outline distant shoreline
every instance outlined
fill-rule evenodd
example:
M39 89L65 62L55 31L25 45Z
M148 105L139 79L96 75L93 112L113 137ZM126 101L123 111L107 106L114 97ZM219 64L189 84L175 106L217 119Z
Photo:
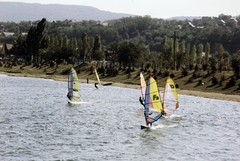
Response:
M240 102L240 96L238 95L231 95L219 93L212 93L208 92L196 91L184 90L178 89L178 94L183 95L193 96L207 98L221 100L232 101L236 102ZM0 74L11 76L24 77L30 77L48 79L52 79L56 81L67 81L67 78L64 78L60 76L54 75L34 75L28 74L12 73L0 72ZM125 88L140 89L139 85L126 84L117 82L112 82L112 85L115 86L123 88ZM79 79L79 82L83 83L87 83L87 80L85 79ZM89 84L93 84L97 81L89 80ZM161 88L159 89L163 91L163 88Z
M240 102L240 96L238 95L230 95L218 93L212 93L208 92L196 91L184 90L178 89L178 94L183 95L193 96L207 98L221 100L232 101L236 102ZM137 85L131 85L127 84L119 83L114 82L113 85L116 86L126 88L140 89L141 88ZM163 91L163 88L160 88L161 91Z

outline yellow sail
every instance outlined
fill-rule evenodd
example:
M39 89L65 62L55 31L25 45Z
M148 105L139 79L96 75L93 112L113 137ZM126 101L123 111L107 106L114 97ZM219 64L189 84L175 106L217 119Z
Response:
M148 80L146 89L145 104L144 109L145 107L144 113L146 124L148 127L150 124L150 127L152 123L156 121L160 118L162 117L163 113L163 108L160 96L157 85L155 80L150 75L150 78ZM143 126L142 126L140 127L143 128L147 128Z
M165 89L164 90L163 101L164 109L166 113L170 113L177 109L179 106L178 95L176 87L173 80L172 80L170 76L169 75L166 81Z
M145 105L149 108L150 111L155 111L160 113L164 110L163 108L161 99L160 94L158 89L157 84L154 78L152 77L150 77L147 85L146 96L146 104L147 104L149 105Z
M95 68L94 70L97 78L97 80L99 84L100 86L101 84L101 83L97 72Z

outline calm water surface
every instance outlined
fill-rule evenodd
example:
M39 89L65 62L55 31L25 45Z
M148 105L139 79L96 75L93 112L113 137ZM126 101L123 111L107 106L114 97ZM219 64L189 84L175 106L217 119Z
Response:
M11 77L4 75L0 75L0 160L94 160L92 161L107 160L111 161L120 160L134 160L139 161L154 160L201 160L240 161L240 102L234 102L180 95L180 108L173 114L162 118L154 124L154 129L150 131L145 131L140 129L140 125L144 123L143 108L138 101L140 95L140 90L107 86L99 90L95 89L94 84L84 84L80 83L81 89L81 100L90 104L68 105L66 96L67 92L67 82L54 81L45 79L18 77Z

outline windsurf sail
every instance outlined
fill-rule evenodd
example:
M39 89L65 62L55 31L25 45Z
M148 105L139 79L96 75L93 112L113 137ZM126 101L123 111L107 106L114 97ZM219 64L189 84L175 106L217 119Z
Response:
M76 71L73 69L75 68L71 68L70 73L69 71L68 84L68 92L67 96L70 101L77 101L80 97L80 88L78 80L78 77Z
M164 110L166 113L170 113L176 110L179 106L178 95L176 87L173 80L172 80L170 76L167 77L169 78L167 78L165 87L163 97L163 102Z
M94 71L96 75L97 79L99 85L101 85L101 83L97 72L95 68Z
M142 96L143 101L145 101L145 95L146 87L146 83L143 75L141 71L140 73L140 85Z
M147 125L151 124L159 119L162 115L162 113L164 110L160 96L159 90L158 89L157 84L155 80L152 76L150 76L147 83L146 87L145 100L145 109L144 113L146 122Z

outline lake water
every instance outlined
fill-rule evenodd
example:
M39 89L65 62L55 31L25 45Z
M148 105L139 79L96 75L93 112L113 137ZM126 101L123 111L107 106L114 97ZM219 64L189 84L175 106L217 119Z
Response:
M20 77L11 77L4 75L0 75L0 160L86 160L94 161L105 160L109 161L122 160L144 161L149 160L155 161L164 160L204 161L208 160L233 161L240 161L240 102L235 102L179 95L180 105L179 109L172 114L155 122L153 130L149 131L141 130L140 125L145 124L142 105L137 101L140 95L140 90L116 87L112 86L105 86L99 90L95 89L94 84L84 84L80 83L81 89L81 100L90 104L68 105L66 96L67 92L67 82L63 82L44 79Z

